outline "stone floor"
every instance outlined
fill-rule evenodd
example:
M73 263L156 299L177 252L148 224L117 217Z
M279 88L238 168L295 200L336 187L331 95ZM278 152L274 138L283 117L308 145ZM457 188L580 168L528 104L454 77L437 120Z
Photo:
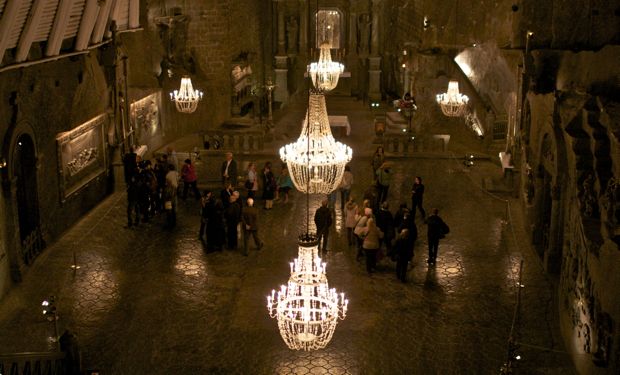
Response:
M346 247L342 214L337 208L329 251L325 257L330 285L346 293L350 301L348 317L339 323L330 346L317 352L289 351L280 337L276 321L268 318L265 296L288 279L290 262L296 255L296 236L305 229L306 198L297 192L288 204L277 202L272 211L260 211L260 234L266 245L260 252L253 250L247 258L234 251L207 253L197 238L199 222L197 202L190 200L180 203L178 227L172 231L163 231L161 217L136 229L125 229L125 196L120 192L109 197L44 252L21 283L0 303L0 352L42 351L50 349L51 326L40 313L40 302L50 295L56 295L60 329L69 328L77 333L83 354L83 367L111 374L498 374L507 356L507 344L515 309L519 264L523 259L522 302L516 333L523 346L517 374L574 374L569 356L563 352L557 328L552 281L547 278L534 251L530 247L515 198L491 196L480 188L483 179L501 173L498 166L483 161L468 169L449 155L395 160L396 177L389 192L392 209L401 201L409 201L409 189L414 175L424 176L427 189L425 208L437 207L452 231L441 243L437 267L427 268L425 261L426 240L424 223L418 222L420 235L408 284L397 282L392 261L384 258L377 273L369 278L362 263L355 260L356 251ZM356 178L353 194L359 197L370 182L369 160L365 151L351 163ZM356 150L371 150L369 125L357 131L354 120L353 135L347 142ZM361 121L365 118L360 102L348 104L358 110ZM317 208L320 197L311 197L311 213ZM75 258L80 267L76 272L70 268Z

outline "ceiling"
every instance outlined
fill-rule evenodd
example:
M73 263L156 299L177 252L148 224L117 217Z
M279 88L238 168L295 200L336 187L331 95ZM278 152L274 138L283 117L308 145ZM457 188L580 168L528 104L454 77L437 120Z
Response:
M35 45L40 46L43 54L37 58L53 57L67 52L67 43L71 44L71 51L82 51L111 38L110 26L112 22L116 22L117 30L121 31L139 28L139 0L0 0L0 66L15 64L31 60L30 56L31 48Z

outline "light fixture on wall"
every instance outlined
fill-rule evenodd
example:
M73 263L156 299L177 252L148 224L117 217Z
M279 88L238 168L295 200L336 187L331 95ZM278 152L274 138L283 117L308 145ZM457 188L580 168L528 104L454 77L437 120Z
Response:
M203 92L199 90L194 90L191 80L188 76L184 76L181 81L180 89L174 91L170 93L170 98L176 105L177 110L182 113L193 113L197 109L198 103L203 98Z
M352 149L344 144L335 140L331 132L325 101L325 96L320 93L309 93L309 105L300 136L295 142L286 145L279 150L282 162L287 163L293 183L298 190L305 193L318 194L329 194L337 188L341 181L345 166L352 158Z
M465 113L469 99L468 96L459 93L458 81L450 81L447 92L442 94L438 94L436 97L437 102L440 106L442 111L446 116L455 117L461 116Z
M318 62L312 62L308 67L308 72L316 89L322 92L328 92L332 90L337 86L340 74L342 74L344 70L344 65L340 63L332 61L331 56L330 45L327 43L322 43L320 50L320 54Z
M282 285L279 291L272 290L271 295L267 297L267 308L271 318L277 318L280 334L287 345L290 349L311 351L324 348L331 340L339 319L344 319L347 313L348 303L344 293L338 293L334 288L330 289L326 276L326 263L323 263L318 255L318 242L315 236L307 234L300 238L298 250L298 257L290 264L291 272L287 285Z

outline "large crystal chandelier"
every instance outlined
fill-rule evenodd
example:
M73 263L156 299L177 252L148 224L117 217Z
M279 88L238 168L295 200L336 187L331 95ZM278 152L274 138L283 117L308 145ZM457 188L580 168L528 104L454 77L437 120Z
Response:
M320 48L320 56L318 62L312 62L308 67L308 71L313 83L314 87L321 92L327 92L333 90L337 85L340 74L342 74L344 70L344 65L337 62L333 62L331 58L330 45L327 43L323 43Z
M455 117L461 116L465 113L469 99L465 94L459 94L458 81L450 81L449 84L447 93L439 94L436 97L437 102L440 106L442 111L446 116Z
M300 136L297 141L286 145L280 149L280 156L283 162L287 163L293 183L298 190L305 193L318 194L328 194L337 188L341 181L345 166L352 158L352 149L344 144L336 141L331 133L324 95L317 93L310 93L308 111L305 118Z
M347 313L348 301L343 293L339 293L334 289L329 288L326 276L326 263L322 262L318 255L318 243L316 237L306 234L300 238L298 250L298 257L290 263L291 273L287 285L282 285L279 291L272 290L271 295L267 297L267 308L272 318L277 318L280 334L289 348L296 350L316 350L324 348L331 340L339 319L344 319Z
M184 76L181 81L181 85L179 90L175 90L170 93L170 98L176 105L177 111L184 113L193 113L197 108L198 102L203 98L203 92L199 90L194 90L192 84L191 80L188 76Z

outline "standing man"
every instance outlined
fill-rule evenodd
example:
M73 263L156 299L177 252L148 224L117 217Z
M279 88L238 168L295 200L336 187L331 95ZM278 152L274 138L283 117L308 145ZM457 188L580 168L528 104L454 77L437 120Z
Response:
M135 174L130 176L127 182L127 197L128 201L127 206L127 217L128 223L127 228L131 228L135 221L135 226L139 226L140 216L140 187L138 182L139 176ZM135 211L135 220L134 222L133 215Z
M248 246L249 236L252 235L256 246L257 250L261 250L264 244L261 241L258 236L258 210L254 206L254 199L248 197L247 201L247 205L242 209L242 213L241 218L243 226L244 234L244 251L243 255L246 256L248 255Z
M408 263L413 259L414 253L413 248L410 244L409 235L409 230L404 227L397 237L394 246L395 255L396 259L396 271L397 277L401 282L405 283L407 274Z
M317 233L318 249L320 251L327 251L327 245L328 241L329 229L332 223L332 217L330 208L328 206L328 199L323 199L321 206L315 213L314 220L317 229ZM323 240L322 247L321 244L321 239Z
M221 167L222 183L223 186L227 186L228 183L232 184L232 188L235 189L237 185L237 164L235 160L233 160L233 156L232 152L226 152L226 160L223 162Z
M242 208L238 200L239 196L239 192L235 191L229 198L229 202L224 212L224 216L226 224L227 246L228 250L236 250L238 245L237 244L237 237L238 235L237 230L238 224L241 219Z
M435 265L438 251L439 240L446 237L444 236L449 233L449 228L447 224L438 216L438 209L433 207L432 214L427 218L428 234L429 254L427 262L430 265Z
M412 207L411 212L415 219L416 213L416 207L419 208L423 220L426 216L423 206L423 197L425 189L424 185L422 183L422 179L420 176L416 176L415 179L414 184L412 188Z
M386 246L387 255L389 256L393 255L392 252L392 241L394 238L395 229L393 216L389 210L389 206L388 202L382 202L381 209L377 212L376 219L376 223L378 228L384 233L384 237L380 241L380 249L384 242Z
M387 162L384 162L376 172L376 176L377 186L379 190L378 195L378 204L381 204L387 200L387 198L391 181L391 171Z
M130 178L137 174L138 166L138 156L135 152L134 146L130 146L128 153L124 155L123 159L122 159L124 167L124 176L126 184L129 185L132 179Z

